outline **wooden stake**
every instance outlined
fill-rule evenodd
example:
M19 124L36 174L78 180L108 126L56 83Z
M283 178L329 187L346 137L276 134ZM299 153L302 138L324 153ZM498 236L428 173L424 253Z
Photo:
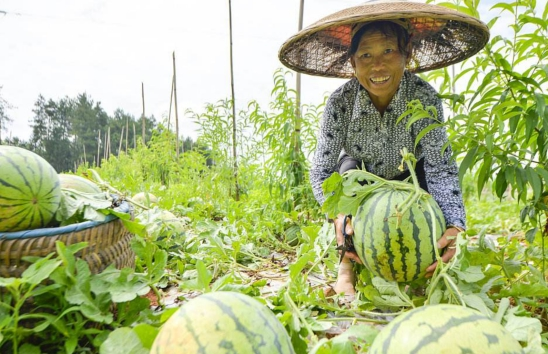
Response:
M134 145L134 149L136 149L136 127L134 122L133 125L134 140L133 138L134 142L133 140Z
M99 167L100 163L100 153L101 137L101 133L100 129L98 133L97 146L98 144L97 153L97 159L96 166Z
M175 114L176 136L176 157L178 161L179 155L179 128L178 111L177 98L176 77L176 69L175 54L173 51L173 94L174 102Z
M118 155L119 157L121 152L123 139L124 133L124 127L122 127L122 130L120 139L118 153Z
M128 138L129 134L126 134L125 145L125 151L127 155L128 149ZM129 115L126 115L126 132L129 132Z
M142 83L142 137L143 145L146 143L145 138L145 108L144 89L144 83Z
M230 68L231 84L232 104L233 126L232 138L233 142L233 161L234 159L233 169L235 192L234 199L239 202L240 194L238 180L237 148L236 133L237 133L236 120L236 107L234 85L233 60L233 53L232 30L232 21L231 0L229 0L229 24L230 46Z
M172 82L170 96L170 101L168 117L167 129L169 130L170 128L170 123L172 106L173 100L174 82L174 76L172 76Z

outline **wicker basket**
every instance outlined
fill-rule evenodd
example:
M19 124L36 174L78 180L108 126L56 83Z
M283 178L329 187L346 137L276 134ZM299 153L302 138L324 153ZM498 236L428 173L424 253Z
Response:
M85 260L89 265L92 273L99 273L113 263L117 269L128 267L135 268L135 255L130 246L130 241L133 235L126 230L119 218L109 214L103 222L90 221L57 228L48 228L16 232L0 233L0 277L19 277L30 264L21 258L27 256L43 257L56 251L55 242L60 240L67 245L86 241L89 245L75 255Z

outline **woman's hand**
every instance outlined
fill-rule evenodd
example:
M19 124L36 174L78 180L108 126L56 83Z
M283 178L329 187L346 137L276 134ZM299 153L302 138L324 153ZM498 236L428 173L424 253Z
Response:
M345 214L339 214L334 221L337 241L337 245L341 245L344 244L344 238L342 230ZM344 259L345 258L352 260L358 263L362 264L362 263L355 251L351 251L347 250L344 255ZM354 231L350 222L350 218L347 218L346 230L346 234L351 237ZM340 255L342 251L339 250Z
M446 263L451 259L452 259L456 252L456 238L460 230L454 227L449 227L438 241L438 248L444 250L444 251L441 257L442 261ZM437 261L436 261L426 269L425 277L430 278L433 274L437 266Z

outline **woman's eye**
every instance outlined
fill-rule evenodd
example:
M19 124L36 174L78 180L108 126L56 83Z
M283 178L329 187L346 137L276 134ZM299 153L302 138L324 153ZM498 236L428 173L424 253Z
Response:
M393 49L387 49L386 48L385 53L389 54L387 53L392 53L393 51Z
M363 58L369 58L370 56L370 54L369 53L365 53L360 56Z

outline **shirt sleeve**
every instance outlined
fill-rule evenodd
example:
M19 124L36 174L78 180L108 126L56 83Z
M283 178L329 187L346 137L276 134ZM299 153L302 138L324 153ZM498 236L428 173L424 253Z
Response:
M417 158L424 158L425 177L429 192L440 207L444 215L447 226L455 226L466 229L466 217L462 194L458 176L458 167L452 156L451 146L447 144L448 139L445 127L438 127L426 133L417 146ZM413 129L413 134L416 138L420 131L430 124L435 123L433 119L421 119L414 124ZM438 121L444 122L442 101L436 96L434 106L436 108Z
M322 205L325 200L322 188L322 183L335 172L340 152L342 151L347 129L344 118L346 110L342 102L339 89L331 95L326 103L317 138L317 146L310 171L310 179L314 195L317 201Z

